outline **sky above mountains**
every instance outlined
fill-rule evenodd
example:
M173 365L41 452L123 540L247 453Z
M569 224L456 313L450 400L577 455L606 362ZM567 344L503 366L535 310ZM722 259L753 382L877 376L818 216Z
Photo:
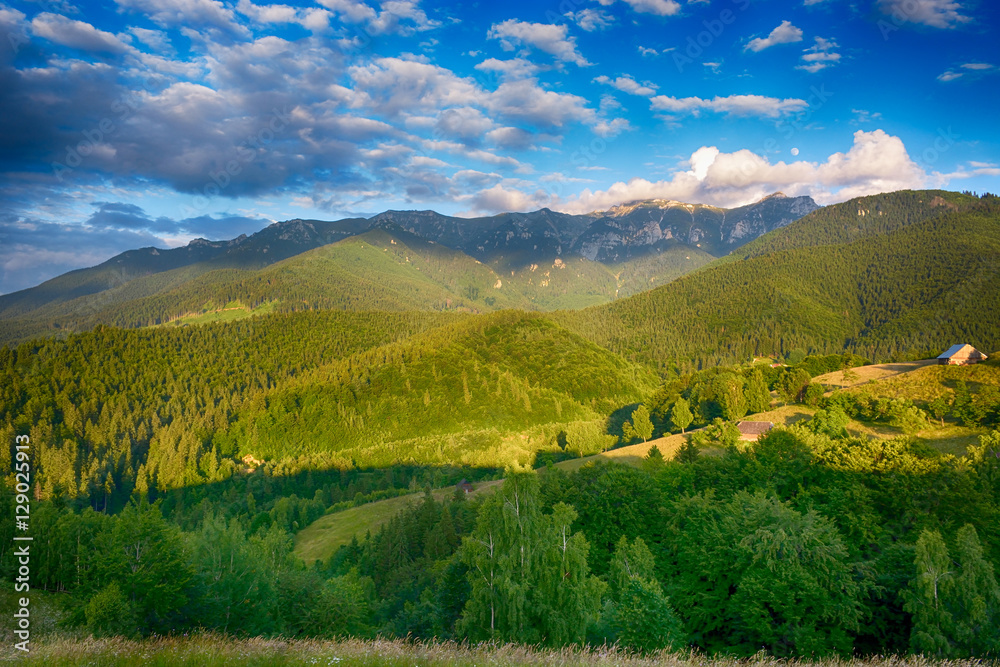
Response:
M598 210L633 199L667 198L729 207L775 192L812 195L821 205L872 192L924 187L1000 191L1000 50L992 33L1000 26L998 3L939 0L880 0L848 3L838 0L559 0L459 3L336 0L283 4L205 0L33 0L0 7L0 293L21 289L73 268L96 264L129 247L180 245L196 237L229 238L293 217L332 219L393 209L432 209L462 216L546 207L571 212Z

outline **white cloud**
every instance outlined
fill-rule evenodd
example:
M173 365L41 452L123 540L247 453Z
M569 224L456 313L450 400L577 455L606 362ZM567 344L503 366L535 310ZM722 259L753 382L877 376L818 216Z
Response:
M169 38L165 32L158 30L154 30L138 27L130 27L129 30L138 40L153 49L162 52L171 51L172 47Z
M286 5L256 5L250 0L238 0L237 11L259 24L298 24L313 32L323 32L329 29L332 12L325 9L313 8L306 9L293 7Z
M518 189L506 188L501 184L497 184L490 188L482 190L467 198L471 207L468 211L459 212L459 216L471 216L485 213L489 214L500 212L525 212L537 210L547 205L549 198L548 194L541 190L528 194Z
M588 32L592 32L605 29L611 26L614 20L612 16L605 11L588 8L575 12L568 12L563 15L572 20L582 29Z
M318 3L338 14L341 18L354 23L370 22L376 19L377 15L374 9L363 2L359 2L355 0L318 0Z
M756 38L750 41L744 49L757 52L778 44L801 42L803 33L802 30L792 25L790 21L784 20L780 25L773 29L769 35L765 38Z
M489 131L486 135L486 139L498 147L503 149L520 150L525 150L535 145L538 140L534 134L523 129L509 126L505 126Z
M614 184L606 190L593 192L588 189L576 196L549 204L553 208L570 213L580 213L606 209L621 202L643 199L661 198L726 206L744 205L779 190L791 195L811 195L821 203L832 203L863 195L925 186L930 178L909 156L901 140L880 130L869 132L859 131L854 134L853 146L845 153L835 153L821 163L803 161L770 163L767 158L746 150L724 153L711 146L701 147L680 165L683 169L667 180L652 182L640 178Z
M602 114L603 113L623 108L623 106L612 94L603 94L599 104L599 108Z
M832 40L828 40L821 37L816 37L813 46L803 50L803 55L800 57L804 64L797 66L797 68L813 73L817 72L839 62L841 55L832 50L838 48L838 44Z
M448 163L439 159L421 155L411 157L409 164L415 167L426 168L443 168L453 166Z
M568 27L564 25L540 24L509 19L501 23L492 25L488 33L488 39L500 39L502 47L506 50L514 50L518 44L526 44L551 55L561 61L574 63L579 66L586 66L590 64L577 50L575 38L568 37Z
M937 77L937 81L946 82L956 80L960 78L967 77L974 80L986 76L1000 72L1000 68L988 63L975 62L962 64L959 69L965 71L956 71L952 69L947 70Z
M483 93L471 79L459 77L449 70L435 65L398 58L380 58L367 65L357 65L349 68L350 75L355 84L354 89L355 94L362 92L370 96L380 113L391 115L422 110L435 110L450 106L466 106L482 100Z
M145 15L162 27L187 26L211 26L227 31L246 35L246 30L237 24L232 10L216 0L115 0L122 9L131 10Z
M651 109L678 114L687 114L698 116L701 111L711 111L717 113L726 113L734 115L760 116L773 118L801 111L808 106L807 101L791 98L783 99L754 95L736 95L725 97L716 97L710 100L697 97L677 98L660 95L652 98Z
M572 121L593 125L597 120L595 111L587 107L587 100L576 95L545 90L533 79L503 82L487 99L487 108L506 117L525 121L540 127L561 127Z
M661 16L672 16L676 14L680 11L680 4L674 0L624 0L632 9L638 13L651 14ZM605 6L609 6L614 3L614 0L598 0L599 3Z
M70 19L61 15L50 13L43 13L35 16L31 23L32 30L35 35L44 38L61 45L86 51L112 53L119 54L124 53L130 49L119 38L112 34L98 29L88 23Z
M515 58L507 60L501 60L493 58L489 58L475 66L475 70L497 72L504 76L512 79L532 77L539 72L541 68L537 65L528 60L521 58Z
M637 83L632 76L626 74L615 79L602 75L595 78L593 82L609 85L623 92L641 96L649 97L655 94L657 86L650 82Z
M862 109L852 109L851 112L855 115L854 122L860 124L864 124L876 121L881 120L882 116L881 112L872 112Z
M493 129L494 123L479 110L471 107L448 108L437 114L436 127L438 135L442 137L453 137L467 143L480 141L489 130Z
M593 132L597 135L604 138L612 138L625 131L632 129L630 124L627 119L621 118L616 118L609 120L600 120L593 128Z
M960 24L967 23L973 19L961 13L963 9L961 4L952 0L879 0L879 6L883 13L891 16L899 22L907 22L945 29L956 27Z
M415 31L424 31L440 27L440 21L429 19L425 12L419 8L418 2L411 0L389 0L381 3L381 11L376 19L369 23L369 29L376 34L387 34L392 33L409 34ZM412 26L401 22L402 19L412 22Z

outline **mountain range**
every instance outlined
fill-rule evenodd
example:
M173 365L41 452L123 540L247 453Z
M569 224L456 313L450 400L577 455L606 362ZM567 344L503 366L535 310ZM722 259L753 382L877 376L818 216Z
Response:
M572 215L546 210L467 219L443 215L432 211L389 211L370 217L328 221L295 219L273 224L255 234L226 241L193 240L187 246L170 249L146 248L128 251L94 267L66 273L33 288L0 296L0 340L9 342L45 333L86 329L101 323L130 327L151 325L223 311L317 308L397 310L418 309L483 311L506 307L540 310L586 307L665 284L819 208L811 198L775 194L753 204L732 209L662 200L632 202L590 214Z

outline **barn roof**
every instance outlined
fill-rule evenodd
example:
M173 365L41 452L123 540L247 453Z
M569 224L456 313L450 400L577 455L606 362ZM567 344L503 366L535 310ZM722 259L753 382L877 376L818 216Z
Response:
M936 358L941 359L948 359L957 356L968 356L974 353L982 354L980 352L970 345L966 344L955 344Z
M773 427L773 422L755 421L741 421L736 425L742 435L761 435L770 431Z

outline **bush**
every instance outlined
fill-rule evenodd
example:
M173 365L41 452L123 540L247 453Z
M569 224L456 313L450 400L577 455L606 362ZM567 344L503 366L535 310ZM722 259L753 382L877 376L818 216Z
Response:
M117 583L112 582L93 596L86 605L85 612L87 628L95 637L128 636L135 636L137 626L135 610L130 602L122 593Z

